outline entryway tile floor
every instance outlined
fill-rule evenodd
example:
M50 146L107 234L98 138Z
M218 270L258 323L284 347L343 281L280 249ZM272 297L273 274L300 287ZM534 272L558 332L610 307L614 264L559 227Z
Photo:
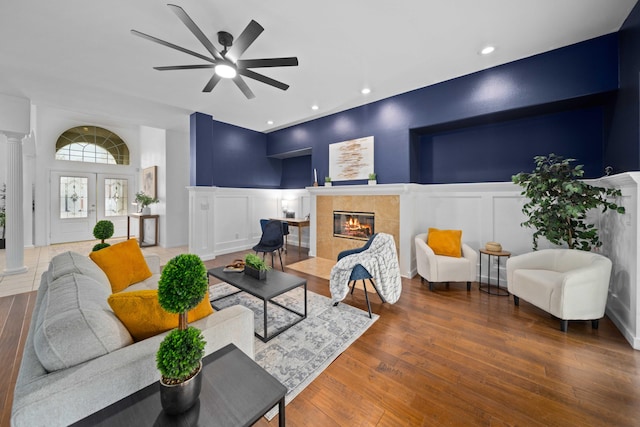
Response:
M92 241L77 242L38 247L24 248L24 264L27 268L26 272L20 274L6 275L4 274L6 267L6 250L0 250L0 297L37 290L40 284L40 280L42 273L48 269L50 259L58 254L68 251L72 251L88 255L93 247L99 241L91 240ZM164 266L170 259L179 254L188 252L188 246L181 246L169 248L163 248L160 246L142 247L143 253L153 253L160 256L160 264ZM109 239L108 242L113 244L126 239Z

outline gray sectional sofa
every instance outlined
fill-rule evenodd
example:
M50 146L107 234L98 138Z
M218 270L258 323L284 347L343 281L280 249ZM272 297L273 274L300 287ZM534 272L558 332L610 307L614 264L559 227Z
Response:
M71 251L52 258L48 271L42 275L14 394L11 422L14 427L54 426L71 424L158 380L160 375L156 367L155 354L166 332L135 343L127 330L115 315L106 301L112 289L107 276L89 257ZM243 306L232 306L190 324L202 330L206 343L205 353L208 354L232 342L252 358L254 354L254 325L252 312ZM145 258L153 275L148 279L131 286L124 291L140 289L155 289L160 275L159 257L148 254Z

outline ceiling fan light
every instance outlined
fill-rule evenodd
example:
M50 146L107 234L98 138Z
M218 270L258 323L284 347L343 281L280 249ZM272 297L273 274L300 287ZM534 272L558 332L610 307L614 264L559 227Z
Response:
M222 62L217 64L214 68L216 74L223 78L228 78L230 79L236 77L237 73L236 68L231 65L225 62Z

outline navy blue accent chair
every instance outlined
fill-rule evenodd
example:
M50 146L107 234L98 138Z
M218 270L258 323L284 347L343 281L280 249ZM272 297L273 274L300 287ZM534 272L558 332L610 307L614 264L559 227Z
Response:
M361 279L364 289L364 291L370 319L372 316L371 309L365 280L368 280L373 288L381 299L383 303L385 302L378 291L372 279L372 276L365 267L360 264L356 264L352 270L349 279L349 285L351 285L351 293L352 295L357 281ZM376 235L374 233L363 247L343 251L339 253L337 259L338 261L343 258L350 255L360 253L368 249ZM338 302L333 305L336 306Z
M271 253L271 266L274 267L274 252L278 253L282 270L284 272L284 266L282 261L281 250L283 247L284 243L282 222L278 220L267 220L262 228L263 232L259 243L252 248L257 254L262 252L264 260L266 253ZM261 224L262 226L262 219Z
M283 234L285 241L283 247L284 252L287 253L288 235L290 234L289 229L289 224L286 222L281 222L283 230ZM265 224L270 220L268 219L260 219L261 228L264 233Z

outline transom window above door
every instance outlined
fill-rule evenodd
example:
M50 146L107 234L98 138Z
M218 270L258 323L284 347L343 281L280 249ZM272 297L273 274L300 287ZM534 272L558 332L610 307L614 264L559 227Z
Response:
M122 138L116 134L104 128L93 126L79 126L69 129L61 134L56 143L56 153L55 158L58 160L64 160L107 164L128 165L130 164L128 147Z

